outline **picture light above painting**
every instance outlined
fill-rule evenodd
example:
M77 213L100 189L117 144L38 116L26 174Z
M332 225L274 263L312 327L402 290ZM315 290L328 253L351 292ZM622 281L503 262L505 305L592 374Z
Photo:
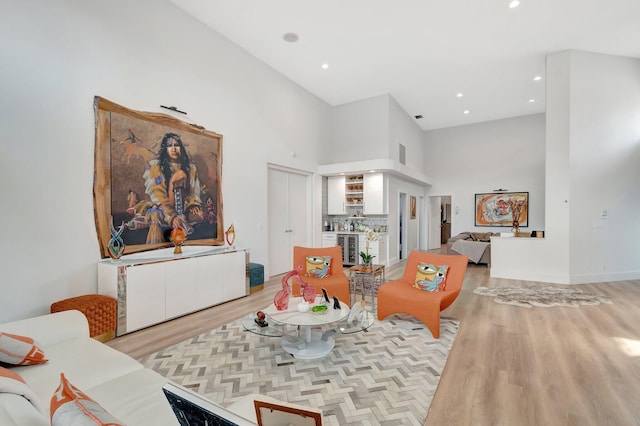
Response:
M516 220L519 227L528 227L529 211L529 192L506 192L504 193L479 193L475 194L475 226L498 227L513 227Z
M222 135L215 133L165 114L132 110L97 96L93 99L96 118L94 192L94 214L102 258L108 257L108 247L111 236L110 225L118 231L125 245L124 254L172 246L170 236L172 229L179 227L186 231L187 237L185 245L224 245L221 181L222 165Z

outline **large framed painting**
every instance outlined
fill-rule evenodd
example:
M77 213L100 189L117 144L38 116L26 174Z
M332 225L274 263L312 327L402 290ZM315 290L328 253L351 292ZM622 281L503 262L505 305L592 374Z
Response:
M514 227L514 221L518 221L520 227L528 227L529 199L529 192L508 192L506 193L479 193L475 194L475 226L510 227Z
M94 102L96 124L95 145L94 206L96 226L102 258L108 257L108 246L111 235L111 227L119 233L125 245L124 254L171 246L170 236L172 229L179 227L186 231L187 237L185 245L224 245L221 184L222 162L222 135L188 123L166 114L136 111L96 96Z

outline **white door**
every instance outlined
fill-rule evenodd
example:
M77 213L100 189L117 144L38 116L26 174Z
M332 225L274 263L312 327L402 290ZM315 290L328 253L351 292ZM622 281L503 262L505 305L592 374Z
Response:
M307 245L308 206L307 175L274 168L268 169L269 215L269 226L268 230L269 246L269 276L277 275L289 271L293 268L293 255L292 250L294 245Z
M431 251L431 249L439 249L441 246L441 197L429 197L429 215L428 224L429 234L428 239L429 243L428 247Z

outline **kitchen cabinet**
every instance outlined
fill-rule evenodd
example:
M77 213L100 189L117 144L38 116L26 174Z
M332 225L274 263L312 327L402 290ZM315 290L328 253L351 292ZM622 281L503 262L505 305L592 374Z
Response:
M384 177L383 173L369 173L344 176L334 176L328 177L327 196L327 213L330 215L346 215L350 217L361 217L367 214L372 215L388 214L387 190L385 192Z
M331 233L323 233L322 236L322 247L332 247L337 245L337 234L333 232L329 232Z
M342 215L346 214L346 208L345 204L346 198L345 176L328 176L327 199L327 213L330 215Z
M116 335L118 336L212 306L245 296L249 294L248 267L248 252L239 250L215 249L193 255L173 255L172 248L130 255L129 260L125 255L117 262L105 260L98 263L98 293L117 299L118 313Z
M363 175L363 214L388 214L386 195L387 191L384 190L384 179L382 173L371 173Z
M347 214L352 217L362 217L363 213L363 207L364 203L363 199L364 191L364 182L362 173L357 175L351 175L346 177L345 184L345 204L347 207Z

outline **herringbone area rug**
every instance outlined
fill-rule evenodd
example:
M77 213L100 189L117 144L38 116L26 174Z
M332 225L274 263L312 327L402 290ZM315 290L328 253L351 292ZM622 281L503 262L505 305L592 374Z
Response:
M440 339L435 339L423 324L408 316L398 315L376 322L368 331L351 334L335 334L335 347L329 355L319 360L298 360L281 349L280 338L260 336L244 330L239 320L180 343L140 359L142 363L174 381L226 406L242 396L253 393L263 394L291 403L315 407L323 410L324 425L423 425L458 328L458 321L442 318Z

